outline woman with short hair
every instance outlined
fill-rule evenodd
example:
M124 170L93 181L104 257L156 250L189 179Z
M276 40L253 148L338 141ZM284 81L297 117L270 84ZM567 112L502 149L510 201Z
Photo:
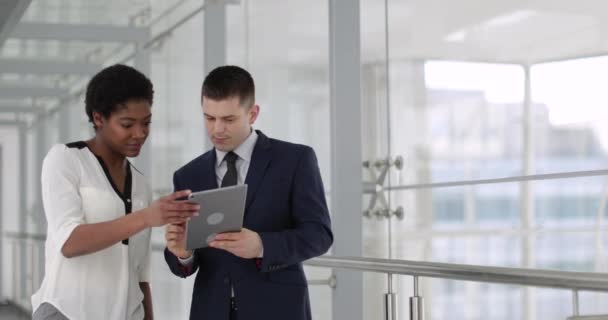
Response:
M113 319L137 320L153 318L150 288L150 228L172 223L182 223L198 212L199 206L176 200L189 194L190 190L178 191L152 203L150 190L144 177L126 158L138 156L149 133L152 115L153 87L149 79L134 68L123 65L114 65L103 70L93 77L87 86L85 106L86 113L94 129L94 137L88 140L53 146L44 159L41 176L43 203L48 226L45 248L45 275L40 288L32 297L33 320L80 319Z

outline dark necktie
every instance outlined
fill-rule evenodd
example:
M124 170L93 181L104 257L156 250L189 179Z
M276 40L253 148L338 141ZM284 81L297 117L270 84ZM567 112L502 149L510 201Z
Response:
M236 163L238 156L234 152L230 151L225 155L224 160L227 164L227 171L223 178L221 183L221 187L233 186L237 184L237 174Z

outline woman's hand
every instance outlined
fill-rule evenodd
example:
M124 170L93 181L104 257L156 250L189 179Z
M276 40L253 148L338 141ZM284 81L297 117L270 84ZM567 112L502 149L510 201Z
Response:
M144 209L144 220L147 227L156 227L168 224L181 224L186 222L191 216L197 216L200 209L200 205L181 200L176 200L178 199L187 197L191 194L191 190L181 190L183 191L178 191L159 199L152 203L148 208Z

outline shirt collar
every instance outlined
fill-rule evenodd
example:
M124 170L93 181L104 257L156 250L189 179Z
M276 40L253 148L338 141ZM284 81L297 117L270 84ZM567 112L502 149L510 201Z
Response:
M251 133L249 135L236 149L232 150L234 153L238 155L240 159L242 159L247 162L251 161L252 154L256 144L258 137L258 135L255 130L252 129ZM215 150L216 154L216 167L220 166L227 152L221 151L216 148Z

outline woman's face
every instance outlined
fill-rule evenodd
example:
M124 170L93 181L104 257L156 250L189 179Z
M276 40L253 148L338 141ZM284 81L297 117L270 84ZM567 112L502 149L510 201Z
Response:
M126 157L136 157L140 152L142 147L148 136L149 132L152 114L151 113L151 105L147 100L139 99L134 99L120 105L108 118L104 118L101 114L94 112L93 115L94 121L97 128L96 135L101 138L111 150Z

